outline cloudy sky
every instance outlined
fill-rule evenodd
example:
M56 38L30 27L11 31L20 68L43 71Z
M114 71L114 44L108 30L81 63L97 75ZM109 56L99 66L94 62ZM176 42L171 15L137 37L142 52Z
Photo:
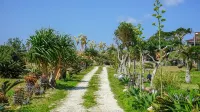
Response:
M34 34L35 30L42 28L46 28L50 27L62 33L67 33L77 37L80 33L87 35L90 40L94 40L97 42L103 41L109 44L113 42L114 32L117 27L121 21L124 21L132 23L135 25L141 23L144 29L144 35L147 39L156 32L156 28L151 25L157 20L151 16L154 12L153 11L153 4L155 0L0 0L0 45L7 41L8 38L17 37L21 38L25 41L30 35ZM176 29L180 27L188 28L192 28L194 32L196 31L200 31L200 27L199 23L200 17L200 0L161 0L164 6L163 8L167 11L164 16L167 20L164 24L165 26L164 31L171 31ZM191 38L194 34L188 35L185 39Z

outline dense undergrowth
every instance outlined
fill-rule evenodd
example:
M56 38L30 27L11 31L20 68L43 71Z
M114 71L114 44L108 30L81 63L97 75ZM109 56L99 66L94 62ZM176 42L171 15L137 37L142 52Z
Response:
M86 74L94 68L93 66L81 72L76 75L73 75L73 78L70 80L59 80L55 83L57 83L56 89L49 89L46 93L45 95L37 96L38 97L33 97L31 101L31 104L20 106L16 106L12 105L10 109L7 111L12 112L47 112L56 107L58 102L62 99L65 98L68 93L67 93L66 89L75 87L81 80L84 76ZM11 100L13 95L13 90L11 90L10 89L8 97L9 96Z

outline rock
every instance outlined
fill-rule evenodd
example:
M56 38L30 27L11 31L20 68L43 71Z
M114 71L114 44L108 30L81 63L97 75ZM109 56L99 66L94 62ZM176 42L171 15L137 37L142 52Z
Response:
M124 88L123 92L127 92L129 90L125 89Z
M151 105L148 109L147 107L147 111L149 112L153 112L153 107Z
M118 76L118 79L121 80L123 80L121 79L125 77L121 74L121 75Z

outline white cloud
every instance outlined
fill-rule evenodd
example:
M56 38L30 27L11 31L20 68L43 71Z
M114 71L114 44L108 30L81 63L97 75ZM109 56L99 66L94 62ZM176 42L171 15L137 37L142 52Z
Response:
M184 0L163 0L164 4L164 5L169 6L176 6L184 2Z
M145 19L151 18L152 16L152 14L146 14L142 17Z
M128 23L132 23L135 24L140 23L140 20L134 19L136 18L128 17L119 17L118 21L120 22L124 22L124 21Z

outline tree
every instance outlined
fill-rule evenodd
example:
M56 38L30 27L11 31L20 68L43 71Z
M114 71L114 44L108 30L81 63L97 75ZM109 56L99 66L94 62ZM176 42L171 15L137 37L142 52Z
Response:
M14 50L19 52L25 50L25 46L22 41L23 40L21 40L17 37L15 38L9 38L7 43L5 44L14 48Z
M134 31L135 25L134 27L131 23L121 22L117 29L116 29L114 33L116 37L116 43L118 46L118 50L117 48L118 54L118 59L120 63L119 66L118 73L120 73L129 74L127 73L126 64L127 66L126 62L128 58L129 62L128 66L130 69L130 61L131 63L130 56L130 48L128 47L136 45L137 37L136 38L136 33ZM120 58L120 54L121 52L121 56ZM124 51L127 50L126 52Z
M23 60L17 55L13 47L5 45L0 45L0 53L1 51L0 56L0 77L9 78L16 78L21 75L25 72L25 64Z
M67 65L76 59L74 59L76 56L76 49L73 41L70 35L65 35L57 33L52 29L40 29L42 30L37 30L35 35L31 36L29 40L31 44L30 55L30 62L34 62L34 63L38 64L39 68L42 68L42 73L46 75L50 73L48 72L53 72L52 80L56 79L60 79L60 73L61 69L65 69L65 70L71 66ZM48 68L54 69L52 70L48 70Z
M87 40L87 36L86 36L82 34L78 36L80 39L82 51L84 51L85 48L86 50Z

